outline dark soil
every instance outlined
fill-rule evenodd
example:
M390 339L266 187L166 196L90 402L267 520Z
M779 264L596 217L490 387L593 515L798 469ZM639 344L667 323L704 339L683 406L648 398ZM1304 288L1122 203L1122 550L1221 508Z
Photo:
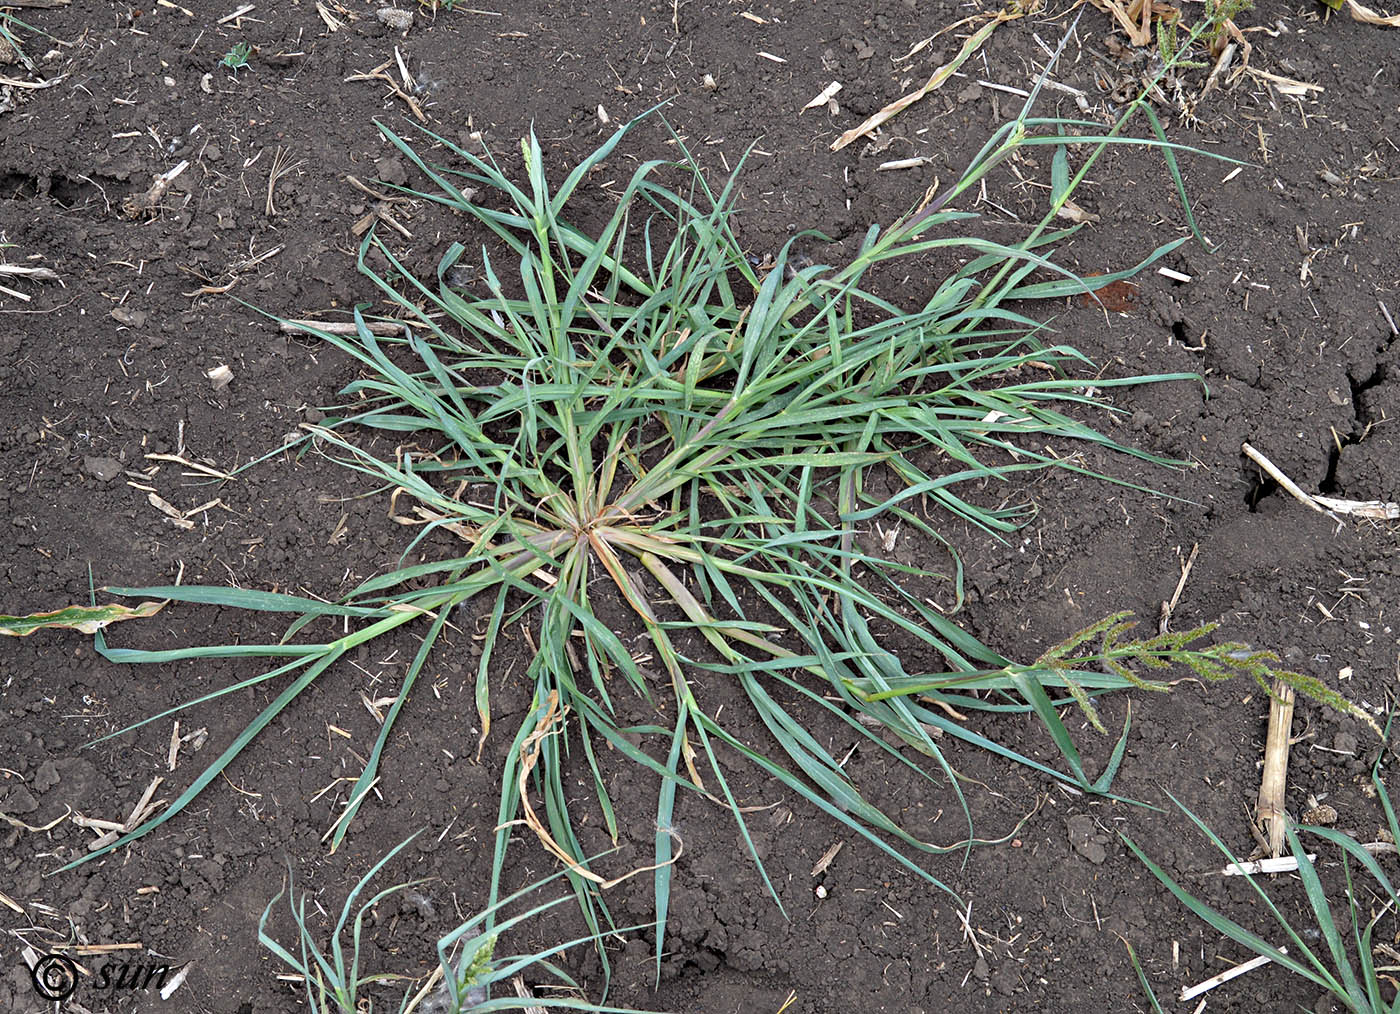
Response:
M878 142L829 151L835 136L919 82L957 51L956 33L904 54L970 10L952 3L900 4L875 17L855 2L587 6L525 0L492 13L418 10L406 36L380 25L372 5L346 0L356 18L330 33L311 0L263 5L220 24L236 3L21 7L34 73L16 62L0 74L51 88L0 87L0 242L7 263L52 268L61 283L0 277L30 300L0 293L0 506L9 523L0 611L19 614L87 600L89 584L208 583L334 596L397 562L407 537L356 477L315 456L277 456L219 485L149 454L179 454L227 472L268 452L357 374L341 354L278 328L239 300L281 315L338 317L376 292L356 271L352 226L377 204L346 181L416 183L372 121L407 130L413 112L380 81L346 81L403 56L429 128L462 145L484 139L514 173L522 134L533 125L558 174L654 102L717 179L753 145L739 198L741 238L760 256L803 228L848 240L914 206L937 176L946 184L1020 100L974 79L1027 88L1067 22L1031 19L1002 26L960 77L892 120ZM1245 16L1256 68L1318 86L1297 99L1249 75L1164 118L1172 139L1249 162L1244 171L1200 157L1182 160L1197 219L1218 250L1187 244L1165 262L1186 284L1148 270L1111 313L1070 300L1053 325L1112 375L1197 370L1207 381L1114 390L1122 416L1098 419L1117 439L1191 464L1175 471L1083 450L1083 462L1160 496L1059 471L990 495L1035 503L1038 518L1008 544L950 528L967 561L969 600L960 621L998 650L1024 660L1110 611L1133 609L1153 628L1193 546L1200 548L1172 625L1221 621L1221 635L1278 651L1290 665L1375 710L1396 692L1400 564L1395 525L1314 514L1265 479L1240 451L1249 440L1306 490L1362 500L1400 500L1400 345L1379 304L1400 316L1400 83L1394 31L1272 6ZM87 741L257 673L237 660L121 667L96 656L88 637L52 630L0 643L0 893L0 1011L43 1011L25 962L63 942L140 947L78 955L89 973L64 1010L155 1010L154 994L99 989L105 960L191 965L166 1009L248 1014L296 1009L304 1002L257 940L257 919L288 870L327 912L391 846L426 828L383 883L423 876L425 904L381 905L365 928L365 968L418 977L434 967L433 940L486 903L499 776L510 733L493 734L477 764L472 643L462 635L437 655L393 734L378 787L336 855L322 845L378 728L359 698L392 695L417 643L407 631L322 677L183 814L124 851L64 873L96 836L63 815L124 822L154 777L171 800L281 687L256 685L177 715L182 733L204 729L169 770L170 717L86 750ZM1181 683L1172 695L1137 695L1117 792L1162 810L1085 797L970 747L951 749L982 836L1010 841L924 861L970 911L743 765L729 771L753 832L787 916L769 898L729 816L684 797L676 821L684 842L658 990L646 933L610 947L613 1004L700 1013L1149 1010L1122 941L1131 942L1161 999L1250 955L1188 915L1122 845L1120 831L1233 917L1264 929L1245 886L1200 876L1221 859L1165 796L1169 791L1245 854L1269 700L1257 685ZM1083 273L1121 269L1185 228L1161 157L1125 148L1099 161L1078 200L1099 217L1060 256ZM1296 815L1325 797L1343 830L1374 841L1381 818L1366 777L1379 745L1363 725L1301 701L1287 802ZM849 770L871 797L931 841L958 842L966 829L950 791L857 750ZM1087 7L1059 74L1099 115L1147 60L1111 39L1108 17ZM146 647L275 639L281 628L235 612L177 607L111 630L112 644ZM960 203L1013 239L1045 208L1049 155L1040 148ZM411 235L378 228L411 267L430 270L450 242L481 243L465 222L418 202L386 209ZM642 771L609 768L626 831L611 870L646 863L658 785ZM1319 990L1269 967L1212 992L1210 1011L1312 1007ZM529 701L512 679L526 644L503 646L494 720L510 730ZM658 120L640 125L610 161L617 172L674 149ZM1053 746L1029 716L976 723L1022 751L1054 761ZM620 920L651 918L651 878L636 877L608 896ZM541 948L581 931L567 904L510 945ZM554 862L522 837L505 872L510 886L553 872ZM130 218L122 207L188 159L156 210ZM580 947L563 959L597 998L603 981L598 957ZM181 512L218 498L179 529L147 498L151 489ZM1075 718L1093 772L1113 745ZM834 79L840 111L798 109ZM240 40L256 48L236 75L218 62ZM734 699L729 721L755 743L764 739ZM1304 911L1298 884L1276 882L1288 913ZM876 171L883 160L927 156L918 170ZM291 167L268 199L268 176L280 150ZM1048 91L1045 108L1079 115L1070 95ZM1122 727L1127 699L1107 701L1104 717ZM836 842L845 846L819 878L811 867ZM234 380L216 390L205 373L222 364Z

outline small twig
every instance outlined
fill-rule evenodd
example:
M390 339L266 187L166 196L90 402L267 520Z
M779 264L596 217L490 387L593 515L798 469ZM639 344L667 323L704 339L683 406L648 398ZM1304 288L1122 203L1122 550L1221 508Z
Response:
M1282 94L1300 96L1310 91L1320 93L1325 91L1325 87L1270 73L1250 67L1248 73L1256 77L1267 81L1275 85Z
M1182 567L1181 576L1169 601L1163 602L1159 626L1159 634L1165 634L1172 615L1179 601L1197 557L1199 549L1199 544L1193 544L1193 548L1188 558Z
M949 62L936 70L926 83L888 104L854 128L847 131L831 144L831 151L838 151L859 138L868 134L909 106L943 86L968 59L977 51L1000 24L1023 17L1022 12L1000 11L967 39L957 55Z
M1394 502L1374 501L1360 501L1327 497L1316 494L1313 499L1329 512L1367 517L1379 520L1393 520L1400 519L1400 505Z
M1070 95L1079 99L1087 99L1087 93L1082 90L1047 77L1043 82L1043 87L1046 89L1057 91Z
M929 164L935 160L925 156L915 156L913 157L885 162L876 167L878 171L886 171L916 168Z
M984 958L984 953L982 947L977 939L976 934L970 924L970 916L973 904L969 901L966 913L955 909L954 913L962 924L964 939L970 942L979 958Z
M1398 328L1387 307L1383 301L1378 300L1378 305L1391 331L1393 336L1400 336L1400 328Z
M1276 467L1266 456L1246 442L1242 444L1242 451L1264 470L1273 479L1296 499L1311 509L1320 513L1326 513L1325 509L1312 497L1301 489L1297 484Z
M28 267L4 263L0 263L0 274L19 275L25 275L37 281L60 281L58 274L51 269L43 267Z
M151 186L145 193L128 197L124 202L123 207L128 217L135 218L142 214L151 214L158 210L164 197L172 182L188 168L189 164L188 160L183 160L172 169L155 177Z
M1084 112L1089 112L1090 106L1085 92L1077 88L1050 79L1045 77L1042 84L1045 89L1062 92L1071 95L1079 109Z
M833 860L843 847L844 841L837 841L830 847L826 851L813 866L811 870L811 876L816 877L825 872L830 866Z
M144 457L149 460L156 460L179 464L189 468L203 475L224 480L234 480L234 476L210 467L191 461L184 457L166 453L148 453Z
M156 790L164 779L156 775L149 784L140 798L130 812L125 823L119 829L124 833L128 833L142 823L154 805L151 801Z
M976 84L984 88L1014 95L1023 98L1030 98L1030 93L1022 89L993 82L981 79L977 79Z
M178 754L181 743L180 734L180 722L174 721L167 751L167 763L169 771L175 772L178 762Z
M246 4L241 6L232 12L217 20L217 24L222 25L232 21L236 21L256 8L254 4Z
M1224 983L1255 969L1270 963L1272 959L1266 956L1260 956L1235 966L1193 987L1183 989L1179 998L1181 1002L1186 1002ZM1280 947L1279 952L1285 954L1289 953L1285 947Z
M59 83L66 78L67 74L60 74L53 78L38 82L32 82L15 79L0 75L0 86L6 86L29 90L39 90L51 87Z
M1306 493L1284 474L1264 455L1246 442L1242 446L1242 451L1255 462L1296 499L1318 512L1326 514L1340 524L1339 514L1367 517L1378 520L1400 520L1400 503L1380 501L1363 501L1336 498Z
M1245 862L1227 864L1220 872L1222 876L1250 876L1262 874L1274 874L1294 872L1298 869L1298 859L1290 855ZM1316 854L1309 853L1307 857L1309 862L1316 860Z
M141 941L104 944L79 944L57 943L53 945L54 950L63 952L70 955L85 956L101 955L136 950L144 950L145 946Z
M409 94L402 90L398 82L393 79L386 71L392 65L394 61L387 61L368 73L358 73L347 76L343 81L347 82L376 80L383 82L389 86L391 93L402 100L407 104L414 115L421 122L426 122L427 118L417 101Z
M407 68L404 60L398 46L395 46L394 51L395 60L399 69L403 85L404 91L411 91L414 87L414 81Z
M334 335L353 335L358 333L357 326L354 322L339 322L293 319L280 321L279 330L285 333L319 331ZM380 336L398 335L408 322L366 321L365 326L373 334Z
M373 199L389 204L410 201L411 198L401 195L388 195L375 190L365 184L354 175L348 174L343 178L351 185ZM475 192L469 191L473 196Z
M285 249L285 244L280 244L254 257L233 263L228 267L228 272L236 274L248 270L277 255Z

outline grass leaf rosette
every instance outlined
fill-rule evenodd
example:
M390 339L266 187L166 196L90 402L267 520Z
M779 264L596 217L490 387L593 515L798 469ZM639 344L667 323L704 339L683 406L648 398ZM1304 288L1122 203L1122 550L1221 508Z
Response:
M871 802L809 728L812 713L845 723L854 741L962 794L940 738L943 733L1092 792L1108 792L1127 733L1098 777L1085 772L1059 707L1143 682L1120 672L1016 664L984 645L950 618L962 601L962 565L938 531L939 514L1005 535L1028 519L1026 507L988 507L981 489L1042 468L1085 470L1047 447L1083 441L1168 464L1111 439L1078 418L1086 411L1114 411L1072 375L1089 365L1074 348L1051 342L1026 305L1093 290L1129 276L1186 240L1172 240L1128 269L1084 280L1054 263L1053 249L1079 229L1048 227L1105 145L1130 139L1075 135L1085 124L1022 116L998 130L955 185L883 230L872 226L844 268L811 263L793 253L800 236L760 260L735 235L736 172L717 195L691 158L638 165L599 229L576 227L570 203L635 123L615 134L553 187L534 134L522 141L523 184L509 177L488 151L477 155L425 130L413 139L379 128L432 185L403 193L475 217L498 241L482 251L478 285L457 285L465 246L450 245L431 277L419 277L371 232L360 247L360 265L395 313L372 321L357 308L353 335L311 330L362 364L341 408L308 432L307 441L386 490L394 519L420 529L404 558L435 531L459 538L460 551L370 578L337 603L245 589L172 587L112 591L297 615L278 643L140 651L96 645L116 662L261 655L286 661L219 694L284 675L293 679L169 808L111 846L117 847L179 813L274 718L345 653L408 622L425 627L419 648L330 839L337 846L375 783L388 734L433 649L466 601L488 603L475 693L483 741L491 729L493 663L503 630L522 622L531 635L527 670L534 704L515 734L502 777L492 901L513 833L523 823L564 866L594 933L612 923L597 888L613 884L584 860L564 771L571 747L580 748L609 837L620 834L599 751L607 747L660 777L651 873L663 928L679 840L672 821L678 790L697 793L729 809L762 873L742 807L717 757L728 749L934 884L945 887L916 857L964 848L974 841L929 843ZM1013 245L980 238L953 202L1024 145L1057 148L1055 198L1042 223ZM955 717L973 708L1034 710L1066 761L1057 769L996 742ZM880 265L920 266L942 253L962 264L912 309L882 296L868 278ZM745 740L705 700L704 686L719 681L739 687L771 739ZM901 526L927 556L946 549L947 576L901 560L871 528ZM907 673L901 644L944 662L939 671ZM1095 388L1199 378L1172 374L1093 381ZM366 430L400 444L392 459L366 447ZM1064 149L1087 143L1094 149L1071 178ZM326 642L299 639L331 618L344 633ZM933 761L931 773L885 740L882 730ZM650 702L655 720L625 718L635 700ZM934 607L926 589L946 580L947 606ZM1173 146L1156 140L1178 182Z

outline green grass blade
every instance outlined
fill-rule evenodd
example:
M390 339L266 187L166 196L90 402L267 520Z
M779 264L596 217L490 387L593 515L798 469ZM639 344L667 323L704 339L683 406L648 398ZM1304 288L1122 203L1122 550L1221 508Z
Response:
M1345 989L1345 995L1356 1009L1364 1010L1366 1001L1347 955L1346 948L1331 912L1331 907L1317 872L1290 822L1285 828L1289 849L1297 862L1298 874L1315 917L1322 937L1327 946Z
M63 872L124 847L174 817L199 795L207 785L220 775L253 739L329 666L339 659L345 649L341 648L333 651L311 664L309 670L291 684L254 718L223 752L167 808L110 844L61 867L59 872Z
M1322 987L1334 991L1340 988L1334 979L1317 974L1312 968L1302 964L1261 937L1213 909L1192 895L1148 858L1130 837L1120 835L1129 848L1157 879L1186 907L1216 932L1237 942L1256 954L1267 957L1272 961Z
M1120 937L1128 953L1131 964L1145 993L1149 1000L1155 1014L1165 1014L1151 986L1132 946L1125 938Z

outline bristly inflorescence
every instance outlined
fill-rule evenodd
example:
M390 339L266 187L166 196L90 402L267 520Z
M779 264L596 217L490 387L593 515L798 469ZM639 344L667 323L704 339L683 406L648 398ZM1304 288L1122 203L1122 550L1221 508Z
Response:
M1185 666L1204 681L1219 682L1246 675L1272 695L1277 682L1334 710L1365 722L1379 734L1379 727L1369 714L1315 677L1278 667L1279 657L1272 651L1255 649L1236 641L1197 646L1220 627L1213 621L1181 632L1164 632L1150 638L1127 641L1121 639L1138 625L1127 611L1110 614L1075 633L1043 653L1028 669L1050 672L1061 678L1096 730L1107 732L1088 695L1073 674L1097 666L1114 674L1142 690L1168 691L1171 683L1145 678L1134 671L1133 666L1160 671L1176 665ZM1099 651L1085 655L1072 655L1076 648L1101 637Z

